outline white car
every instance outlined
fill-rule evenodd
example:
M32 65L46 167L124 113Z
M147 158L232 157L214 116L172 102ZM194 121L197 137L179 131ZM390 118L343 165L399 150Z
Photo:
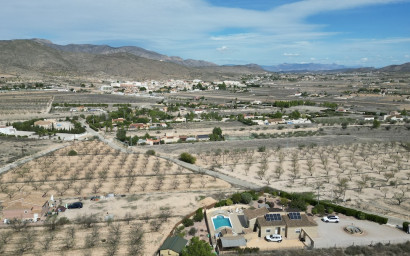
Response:
M337 217L339 216L329 215L324 217L323 216L322 221L326 222L330 222L337 223L339 222L339 217Z
M272 234L274 235L268 235L264 238L268 241L271 242L278 242L278 243L282 242L282 236L277 234Z

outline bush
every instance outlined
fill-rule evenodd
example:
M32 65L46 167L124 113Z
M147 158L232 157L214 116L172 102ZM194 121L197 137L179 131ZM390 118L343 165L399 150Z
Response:
M195 222L199 222L203 220L204 217L203 210L204 209L201 208L197 209L197 210L193 218L193 219Z
M334 213L334 212L333 208L329 207L327 209L327 213L330 214Z
M197 230L195 227L192 227L188 232L189 235L194 236L196 234Z
M361 220L367 219L366 218L366 214L360 211L356 214L356 218L360 219Z
M153 156L157 153L153 150L147 150L145 154L148 155L152 155Z
M182 222L182 224L186 227L192 226L194 225L194 221L193 220L188 218L184 218Z
M242 198L240 193L236 193L234 194L233 194L231 198L233 203L234 203L236 204L241 202Z
M289 203L289 207L292 208L296 208L302 211L306 211L307 208L306 201L301 198L298 198L293 200Z
M245 204L249 204L252 200L252 195L250 194L251 193L245 192L241 194L241 202Z
M233 201L231 199L227 199L226 201L226 205L229 206L233 204Z
M266 147L265 146L261 146L259 147L258 148L258 152L265 152L266 151Z
M185 152L181 154L179 158L179 160L192 164L194 164L196 162L196 158L190 154L186 152Z
M68 156L76 156L78 154L75 150L71 150L68 152Z
M63 225L70 224L70 220L66 217L62 217L58 219L57 224L58 225Z
M409 222L403 222L403 229L406 233L407 232L409 224Z
M317 214L324 215L325 211L325 209L324 205L320 204L316 205L312 210L312 214Z

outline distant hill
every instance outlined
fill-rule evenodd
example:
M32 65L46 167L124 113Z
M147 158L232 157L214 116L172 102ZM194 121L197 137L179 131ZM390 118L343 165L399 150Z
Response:
M304 71L302 72L317 71L338 70L349 68L343 65L333 64L306 63L301 64L295 63L284 63L282 64L270 66L262 66L262 68L268 71L275 72L293 72L297 71L299 72Z
M392 65L388 66L378 69L379 71L384 72L410 72L410 62L405 63L400 65Z
M114 49L110 52L111 47L107 46L96 46L90 45L86 47L74 45L68 46L71 49L79 49L77 50L60 50L59 47L45 40L6 40L0 42L0 71L25 75L71 76L89 76L107 78L130 78L143 80L148 79L192 79L197 78L205 80L221 79L231 77L238 77L245 73L264 73L265 71L259 68L253 66L249 67L245 66L226 67L214 65L202 67L188 67L188 66L165 61L161 61L145 58L122 50L118 51Z
M67 52L81 53L100 54L128 53L136 56L141 57L148 59L161 61L170 62L178 64L189 67L201 67L218 66L215 64L210 62L199 60L187 59L185 60L179 57L163 55L156 52L147 50L140 47L132 46L117 47L113 47L106 45L79 44L73 44L63 45L53 44L51 41L42 39L32 39L35 41L55 49Z

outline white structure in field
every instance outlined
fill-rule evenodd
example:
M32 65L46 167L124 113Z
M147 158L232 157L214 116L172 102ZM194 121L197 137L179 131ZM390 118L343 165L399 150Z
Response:
M16 129L12 126L0 126L0 133L8 135L15 135L16 131Z

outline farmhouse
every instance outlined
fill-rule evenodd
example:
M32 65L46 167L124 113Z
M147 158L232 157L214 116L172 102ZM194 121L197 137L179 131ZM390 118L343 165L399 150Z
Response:
M140 123L132 123L134 124L130 124L128 129L130 130L141 129L148 129L149 127L149 125L148 124Z
M197 135L197 140L200 141L206 141L210 140L210 139L209 135Z
M272 212L256 218L255 227L259 237L264 237L271 234L280 234L285 237L289 239L299 239L301 234L302 230L310 236L315 238L317 235L317 224L313 220L309 219L305 213L293 212L277 212L271 213Z
M54 125L56 122L56 120L54 119L43 119L45 120L41 120L34 122L34 126L38 126L46 129L52 129Z
M175 237L170 237L166 239L162 245L159 250L159 255L162 256L176 256L180 255L181 252L188 242L187 240L178 236L173 236Z
M272 125L282 124L286 124L285 120L281 118L277 118L273 119L268 119L269 124Z
M48 212L49 208L49 203L47 198L43 197L43 193L34 192L29 193L20 193L11 198L3 202L2 207L3 205L3 214L2 218L5 219L15 219L13 218L24 220L31 220L35 222L39 220L43 215Z
M16 133L16 129L12 126L0 126L0 133L3 134L10 135L14 135Z

